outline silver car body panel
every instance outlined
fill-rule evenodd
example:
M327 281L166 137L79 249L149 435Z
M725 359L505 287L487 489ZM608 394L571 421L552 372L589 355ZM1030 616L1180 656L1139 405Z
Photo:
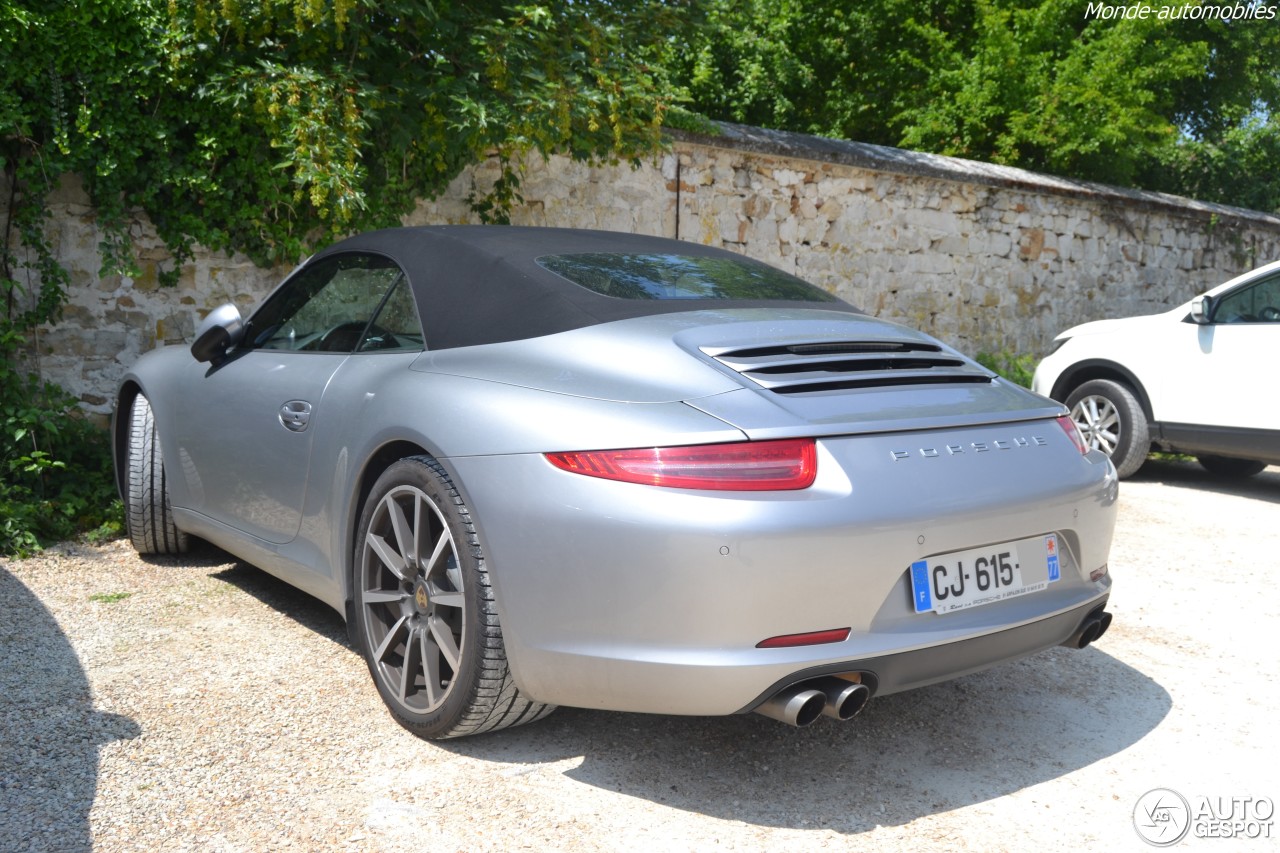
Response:
M123 401L137 391L152 400L178 526L211 541L346 613L351 555L367 468L389 449L433 455L449 472L472 512L493 583L513 677L531 700L575 706L679 714L740 712L798 673L848 670L861 661L887 692L946 678L1062 642L1110 593L1106 564L1116 512L1117 483L1111 462L1097 452L1082 455L1056 422L1064 407L992 377L967 358L919 333L857 314L787 308L695 311L619 320L525 340L425 352L337 354L251 350L236 352L217 368L195 362L185 349L163 348L140 359L124 380ZM735 442L789 436L818 438L818 479L811 488L786 492L718 492L660 488L580 476L552 467L546 452ZM929 346L958 362L956 383L882 385L791 395L770 390L723 359L724 351L781 342L812 344L866 341ZM1038 592L944 615L913 612L908 567L917 559L1056 533L1062 548L1062 579ZM852 631L843 643L758 649L765 638L846 627ZM894 656L914 662L895 671Z
M658 489L586 478L555 470L539 456L454 458L475 512L509 519L511 523L486 527L485 537L513 672L529 695L570 705L663 713L719 714L736 712L799 667L849 669L848 662L953 643L1071 611L1088 612L1107 598L1110 579L1089 580L1107 561L1118 495L1114 470L1101 454L1080 455L1052 420L925 432L822 439L819 482L803 492L762 496ZM913 613L907 568L919 558L1055 532L1064 546L1063 579L1042 592L943 616ZM853 632L844 643L787 649L755 649L765 638L848 626ZM1049 646L1065 640L1078 620L1064 626Z

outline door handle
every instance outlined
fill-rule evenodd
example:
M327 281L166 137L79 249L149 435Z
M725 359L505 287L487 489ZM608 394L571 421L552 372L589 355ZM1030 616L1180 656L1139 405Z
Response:
M293 400L283 404L279 412L279 421L287 429L293 432L303 432L308 428L312 409L311 404L305 401Z

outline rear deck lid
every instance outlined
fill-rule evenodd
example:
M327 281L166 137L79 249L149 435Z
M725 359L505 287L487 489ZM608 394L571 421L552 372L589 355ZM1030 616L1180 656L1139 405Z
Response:
M885 432L1011 422L1058 416L1063 407L998 377L959 352L926 335L892 323L867 317L843 317L816 323L803 320L711 326L683 331L674 338L679 346L742 380L742 390L686 402L739 428L754 438L781 437L815 431L852 432Z

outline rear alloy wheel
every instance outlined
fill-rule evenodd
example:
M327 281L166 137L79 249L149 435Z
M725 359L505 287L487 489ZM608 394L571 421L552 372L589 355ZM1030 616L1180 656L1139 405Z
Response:
M1210 473L1219 477L1234 479L1244 479L1255 475L1267 468L1266 463L1245 459L1207 455L1197 456L1197 461Z
M355 596L357 631L368 666L383 700L399 723L421 737L436 739L475 734L534 721L550 713L554 706L527 701L516 688L508 667L492 589L470 513L444 470L429 457L412 457L393 464L375 483L361 518L355 556Z
M153 412L147 398L140 393L134 399L130 408L125 482L126 528L132 544L139 554L175 554L187 552L190 544L188 535L177 528L173 520L164 464Z
M1087 446L1100 450L1111 458L1120 478L1125 478L1136 472L1146 460L1150 447L1149 429L1146 417L1134 394L1127 386L1111 380L1095 379L1082 384L1069 395L1066 402L1071 415Z

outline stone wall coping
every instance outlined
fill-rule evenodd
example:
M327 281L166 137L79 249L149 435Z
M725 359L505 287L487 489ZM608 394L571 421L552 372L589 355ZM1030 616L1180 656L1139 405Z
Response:
M724 122L713 122L721 133L707 134L669 128L666 132L670 138L713 148L850 166L879 172L1059 195L1099 202L1115 202L1130 208L1136 207L1207 219L1213 216L1243 224L1248 223L1280 230L1280 216L1263 212L1150 191L1124 188L1044 174L1013 167L873 144L756 127Z

